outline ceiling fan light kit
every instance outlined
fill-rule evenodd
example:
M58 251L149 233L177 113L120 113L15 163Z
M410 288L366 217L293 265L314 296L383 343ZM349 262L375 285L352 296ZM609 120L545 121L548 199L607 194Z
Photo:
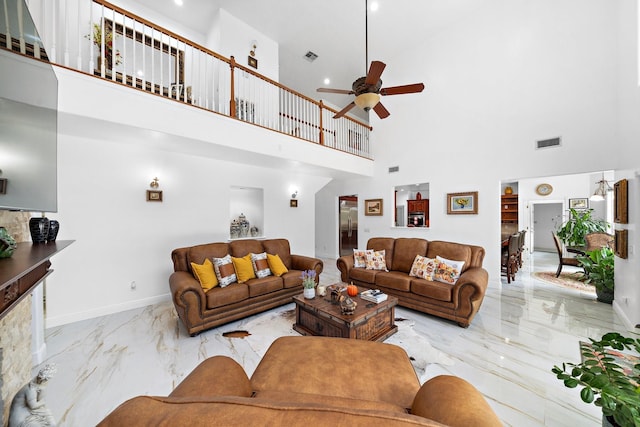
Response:
M382 88L382 81L380 78L387 64L380 61L372 61L366 76L356 79L352 85L352 90L321 88L316 89L319 92L352 95L356 95L354 101L347 105L340 111L333 116L334 120L343 116L355 106L357 106L367 112L373 109L380 119L384 119L390 115L389 111L384 107L380 101L381 96L415 93L424 91L424 84L420 83L384 88ZM368 9L367 0L365 0L365 64L368 65Z

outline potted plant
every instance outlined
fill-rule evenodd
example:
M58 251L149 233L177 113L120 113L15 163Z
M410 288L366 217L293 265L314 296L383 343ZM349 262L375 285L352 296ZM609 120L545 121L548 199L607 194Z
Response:
M606 232L609 225L607 222L601 219L592 219L592 209L578 210L571 208L569 218L560 228L557 233L559 239L569 246L585 246L586 244L584 236L589 233L598 232Z
M627 427L640 427L640 363L638 357L640 353L640 339L627 338L616 332L608 332L597 342L590 338L591 343L580 342L581 362L577 364L571 363L563 363L561 367L555 365L552 370L558 379L563 381L565 386L569 388L581 387L580 396L585 403L591 403L602 408L603 418L603 426L608 425ZM624 350L635 351L635 355L618 353Z
M308 299L313 299L315 296L316 274L316 270L304 270L301 277L302 279L302 285L304 289L303 296Z
M614 251L608 247L604 247L598 250L590 251L586 252L586 255L577 257L578 261L585 271L586 278L585 283L590 283L594 285L596 289L596 293L598 301L608 303L612 303L614 296Z

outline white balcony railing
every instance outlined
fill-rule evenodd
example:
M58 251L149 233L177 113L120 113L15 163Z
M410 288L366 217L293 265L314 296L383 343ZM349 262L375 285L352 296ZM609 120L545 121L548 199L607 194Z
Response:
M29 0L28 6L49 59L52 63L187 104L338 150L371 159L369 138L372 127L349 117L331 118L337 111L280 84L236 62L233 57L227 58L103 0ZM38 33L22 24L23 0L2 0L4 8L0 26L0 43L2 47L39 58L45 55L39 47Z

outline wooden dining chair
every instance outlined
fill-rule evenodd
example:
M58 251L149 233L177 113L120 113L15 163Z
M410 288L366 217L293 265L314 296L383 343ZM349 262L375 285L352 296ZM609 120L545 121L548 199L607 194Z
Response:
M518 249L518 260L520 269L523 265L523 254L525 250L525 240L526 230L522 230L519 232Z
M507 278L507 283L511 283L511 280L515 280L515 276L518 269L519 264L518 259L519 254L518 250L519 246L519 233L516 233L508 237L507 251L502 253L502 270L505 274Z
M566 257L563 256L562 245L561 241L556 234L552 230L552 234L557 251L558 252L559 262L558 268L555 277L559 277L560 274L564 265L579 267L580 265L576 258Z

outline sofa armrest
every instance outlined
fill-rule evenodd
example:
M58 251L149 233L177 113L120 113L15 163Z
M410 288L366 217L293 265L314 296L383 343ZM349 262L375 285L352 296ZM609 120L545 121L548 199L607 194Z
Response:
M206 398L220 396L231 396L250 397L253 391L249 379L244 370L236 361L226 356L213 356L200 363L172 392L168 397L191 397Z
M454 303L457 295L459 295L461 288L470 286L475 289L473 299L482 299L486 291L488 284L488 273L483 267L473 267L464 271L460 276L454 287Z
M424 384L415 396L411 411L412 414L424 417L452 427L465 427L469 426L480 427L495 427L503 425L482 395L475 387L463 379L458 377L446 375L441 375L431 379Z
M341 281L347 283L349 282L349 277L350 271L354 266L354 259L353 255L346 255L337 259L336 263L337 267L341 273Z
M197 331L193 328L202 324L206 307L206 296L198 280L195 279L192 274L184 271L178 271L171 274L169 281L172 299L177 313L192 337Z
M323 261L319 259L311 257L299 255L295 255L291 254L291 261L292 269L297 270L316 270L316 280L319 280L319 277L323 270Z

